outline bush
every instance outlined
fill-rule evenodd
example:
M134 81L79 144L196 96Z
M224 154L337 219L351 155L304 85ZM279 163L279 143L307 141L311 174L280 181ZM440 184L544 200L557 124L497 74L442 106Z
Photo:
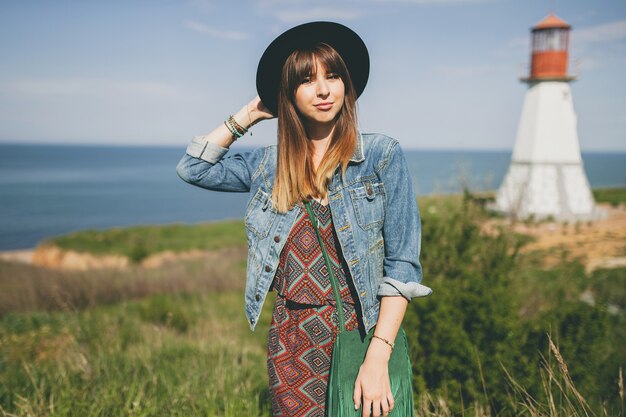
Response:
M411 302L405 318L405 327L409 340L416 392L445 399L446 405L453 414L463 414L469 405L488 414L509 414L520 406L512 401L514 394L504 369L532 396L545 404L551 401L544 386L545 370L541 358L550 356L549 340L547 334L551 334L570 367L571 378L594 410L611 410L615 416L621 408L617 382L619 370L626 362L626 320L624 316L626 269L597 271L589 278L580 264L575 262L564 263L548 270L539 269L533 262L537 254L521 255L520 250L526 239L504 229L496 233L483 233L480 226L486 215L480 207L472 204L471 195L459 200L422 199L423 241L421 261L424 268L424 283L434 289L431 296Z
M443 205L432 202L423 209L423 243L422 260L425 282L433 288L433 295L411 303L407 313L406 329L410 336L416 388L419 392L425 388L431 392L445 397L453 410L461 410L462 405L484 400L487 388L493 411L501 409L508 400L506 391L501 389L502 373L500 363L513 364L521 354L514 339L520 332L516 301L509 288L509 275L514 268L521 242L516 236L504 231L491 236L481 232L480 223L485 215L481 208L472 204L468 195L456 205Z

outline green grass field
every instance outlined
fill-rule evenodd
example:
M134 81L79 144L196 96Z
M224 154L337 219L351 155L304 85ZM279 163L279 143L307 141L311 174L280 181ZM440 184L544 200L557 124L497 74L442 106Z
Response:
M135 228L73 234L63 238L68 248L88 248L96 253L127 253L128 240L141 241L148 254L167 249L215 249L204 258L180 260L152 269L133 266L127 269L78 272L48 270L0 261L0 416L271 416L265 358L267 335L274 294L269 295L255 333L250 332L244 313L245 237L241 223L207 225ZM596 416L624 414L623 368L626 363L626 317L626 268L596 271L589 275L575 262L566 262L546 270L537 261L538 254L520 256L516 248L525 241L505 231L499 236L485 236L476 225L488 215L462 196L420 198L424 229L423 247L424 283L434 288L433 296L412 301L405 320L412 355L417 413L421 416L477 415ZM551 349L548 333L561 350Z
M196 249L203 250L215 250L229 247L245 245L246 237L242 221L227 221L221 222L190 225L177 224L160 226L139 226L124 228L114 228L106 230L86 230L72 233L46 240L42 244L52 244L63 249L90 253L98 255L120 255L128 257L131 261L138 262L151 255L168 250L180 252Z
M229 291L215 293L154 295L141 300L129 301L73 312L7 314L0 323L0 404L5 412L18 415L111 416L269 416L267 396L267 378L264 364L268 317L272 303L267 304L257 332L251 334L243 314L241 293Z

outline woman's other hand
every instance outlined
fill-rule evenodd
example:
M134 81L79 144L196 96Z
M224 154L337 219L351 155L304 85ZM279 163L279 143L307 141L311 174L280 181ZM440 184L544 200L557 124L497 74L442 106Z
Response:
M256 123L261 120L270 119L276 117L276 116L272 114L262 102L258 94L254 99L247 104L246 108L249 113L249 116L251 125Z
M249 128L262 120L270 119L275 117L265 106L261 101L258 94L254 99L240 109L234 116L235 121L246 128Z
M362 407L362 417L371 417L388 416L388 413L393 409L394 403L393 395L391 391L390 380L388 370L388 362L390 354L388 346L381 343L376 342L377 339L373 339L364 361L360 368L355 384L354 395L353 399L357 409Z

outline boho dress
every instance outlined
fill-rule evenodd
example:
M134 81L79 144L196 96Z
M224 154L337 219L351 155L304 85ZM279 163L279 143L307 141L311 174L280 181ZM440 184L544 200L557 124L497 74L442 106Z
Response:
M325 417L326 396L332 349L338 329L337 309L328 272L315 231L306 210L302 210L291 230L280 256L279 265L271 288L277 292L269 333L267 363L273 416L285 417ZM340 284L340 293L344 309L346 331L359 327L357 309L358 303L346 264L334 233L330 207L312 200L311 205L317 218L321 234L333 267L335 276Z

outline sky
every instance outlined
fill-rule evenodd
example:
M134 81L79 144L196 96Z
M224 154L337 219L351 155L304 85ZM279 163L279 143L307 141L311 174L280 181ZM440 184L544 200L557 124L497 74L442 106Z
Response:
M315 20L332 20L349 26L363 38L370 52L371 70L367 88L358 102L360 131L384 133L395 138L407 149L512 150L527 85L518 80L528 73L530 28L552 11L573 26L570 47L570 72L579 78L571 84L582 151L626 151L626 0L247 0L114 0L104 1L0 0L0 143L55 143L133 145L186 145L194 135L205 134L254 98L256 66L266 46L279 34L297 24ZM255 146L276 142L276 120L256 124L235 146Z

